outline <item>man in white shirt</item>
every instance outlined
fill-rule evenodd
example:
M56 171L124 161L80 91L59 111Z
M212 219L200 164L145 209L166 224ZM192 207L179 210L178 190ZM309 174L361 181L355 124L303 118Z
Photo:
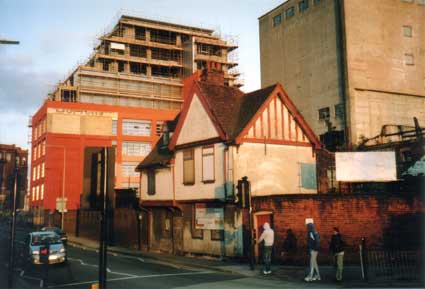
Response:
M264 242L264 246L263 261L264 265L263 270L263 274L268 275L266 274L271 274L271 268L270 270L271 263L271 259L272 249L274 242L274 231L270 228L270 224L266 222L263 226L264 231L262 233L258 241L260 244L263 240Z

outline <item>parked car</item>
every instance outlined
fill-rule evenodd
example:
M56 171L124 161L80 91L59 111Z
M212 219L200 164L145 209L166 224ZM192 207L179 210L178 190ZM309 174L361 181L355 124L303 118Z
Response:
M40 257L41 253L40 250L44 247L48 246L49 250L49 254L48 261L49 264L62 263L66 261L66 249L59 235L54 232L50 231L45 231L43 232L33 232L28 234L26 241L26 248L28 253L28 257L29 261L33 264L41 264Z
M55 232L60 238L65 245L67 244L67 237L66 233L59 228L57 227L45 227L41 228L41 231L48 231Z

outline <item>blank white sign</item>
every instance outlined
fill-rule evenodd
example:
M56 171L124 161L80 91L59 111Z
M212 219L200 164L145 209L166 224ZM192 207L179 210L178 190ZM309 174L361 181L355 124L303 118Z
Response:
M396 181L397 179L395 151L386 151L384 152L343 152L335 154L336 170L336 181L353 182L381 182Z

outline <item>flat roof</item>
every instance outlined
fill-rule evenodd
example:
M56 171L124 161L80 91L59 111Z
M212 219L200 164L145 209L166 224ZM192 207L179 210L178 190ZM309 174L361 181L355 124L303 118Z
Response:
M288 3L292 1L290 0L283 0L285 1L274 8L270 10L261 16L257 18L260 19L276 10L282 6L283 6Z
M214 32L214 30L210 29L203 28L185 25L178 24L174 23L156 20L138 17L134 16L126 15L122 15L120 19L126 18L129 19L145 22L154 24L158 24L165 25L177 28L181 28L190 30L199 31L210 34Z

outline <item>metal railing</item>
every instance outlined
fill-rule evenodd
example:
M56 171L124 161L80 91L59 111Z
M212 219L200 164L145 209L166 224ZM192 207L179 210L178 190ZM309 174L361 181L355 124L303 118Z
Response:
M423 266L423 251L419 250L389 250L373 248L368 250L365 239L363 238L362 243L359 247L360 251L360 255L362 276L364 280L377 280L400 281L420 281L423 277L421 274Z

